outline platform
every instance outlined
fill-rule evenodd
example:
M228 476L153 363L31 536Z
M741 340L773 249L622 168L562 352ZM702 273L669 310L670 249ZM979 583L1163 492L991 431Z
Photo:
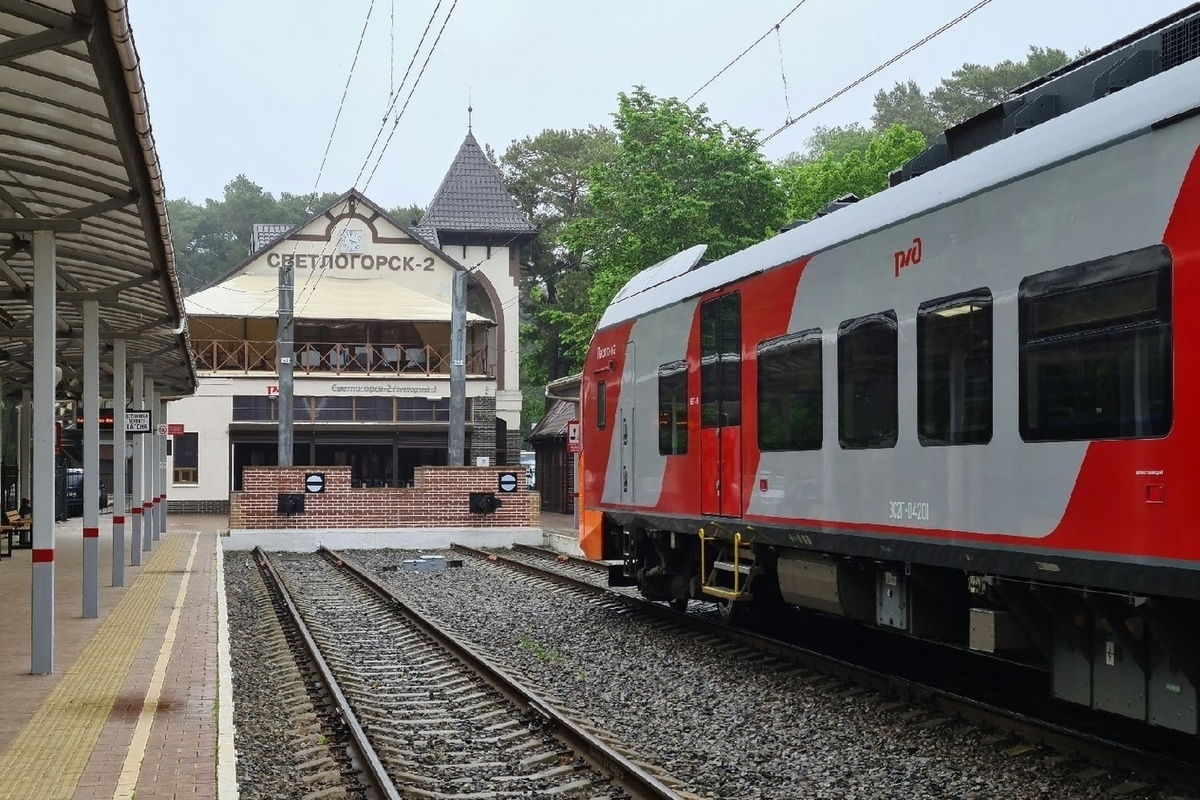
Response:
M0 797L21 799L170 798L187 797L232 799L237 797L228 648L221 569L223 536L229 525L226 516L171 516L166 533L143 558L143 567L125 567L125 587L111 587L111 515L100 518L100 619L82 619L82 523L77 519L56 525L54 675L30 675L31 550L16 550L0 562ZM545 538L571 544L571 517L546 513L542 521Z
M111 515L101 515L100 619L82 619L82 524L78 519L56 525L54 675L30 675L31 550L15 550L13 558L0 559L0 764L0 798L136 798L218 797L218 779L224 770L226 786L219 797L236 797L233 781L232 723L225 723L227 740L219 751L219 709L229 712L232 704L218 697L222 660L228 677L228 649L218 647L223 611L218 536L228 526L225 517L171 517L167 532L143 558L143 567L125 567L125 588L111 587Z

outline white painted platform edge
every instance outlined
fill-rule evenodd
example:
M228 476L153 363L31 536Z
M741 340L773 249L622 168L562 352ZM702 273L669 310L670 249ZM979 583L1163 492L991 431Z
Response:
M217 547L217 563L218 687L217 778L217 800L237 800L239 792L236 776L236 753L234 720L234 710L228 617L225 589L223 559L223 548Z

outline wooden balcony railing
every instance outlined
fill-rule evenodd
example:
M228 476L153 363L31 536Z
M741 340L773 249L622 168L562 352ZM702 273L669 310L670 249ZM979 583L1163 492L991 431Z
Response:
M293 365L295 374L350 374L380 376L444 376L450 373L450 352L430 346L419 346L364 343L295 343ZM198 340L193 342L197 355L197 367L199 371L253 373L277 373L277 348L275 342L256 342L241 340ZM488 362L486 346L468 349L466 368L467 375L495 377Z

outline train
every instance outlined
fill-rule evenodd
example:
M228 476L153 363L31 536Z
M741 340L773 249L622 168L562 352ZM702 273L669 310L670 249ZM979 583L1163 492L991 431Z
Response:
M637 586L644 596L685 608L690 600L713 601L730 622L787 605L838 616L905 635L1045 666L1052 697L1196 735L1200 606L1200 7L1194 5L1017 90L1010 99L950 130L893 176L888 188L863 200L845 196L814 217L733 255L706 262L702 243L634 275L601 315L583 368L580 391L581 497L614 582Z

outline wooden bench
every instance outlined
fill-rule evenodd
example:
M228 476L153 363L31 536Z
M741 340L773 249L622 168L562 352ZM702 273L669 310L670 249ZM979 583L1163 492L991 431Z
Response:
M0 536L7 538L9 549L9 556L14 547L28 549L32 547L32 535L31 518L21 518L16 510L4 511L4 524L0 526ZM13 543L14 534L18 541Z

